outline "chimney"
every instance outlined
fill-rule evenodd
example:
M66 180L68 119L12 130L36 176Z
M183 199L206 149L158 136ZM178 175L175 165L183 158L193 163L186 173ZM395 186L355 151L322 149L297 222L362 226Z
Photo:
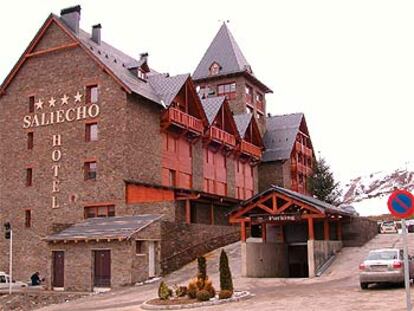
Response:
M147 60L149 54L146 52L144 53L140 53L140 60L144 60L143 59Z
M79 34L79 30L80 14L81 9L80 5L79 5L67 8L61 10L61 18L62 20L74 33Z
M101 43L101 28L102 28L101 24L97 24L92 26L92 35L91 39L97 44L100 45Z

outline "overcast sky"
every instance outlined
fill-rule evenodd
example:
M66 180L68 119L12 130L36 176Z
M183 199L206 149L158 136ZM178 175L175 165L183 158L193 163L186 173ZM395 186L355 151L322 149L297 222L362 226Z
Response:
M149 52L150 66L161 72L180 73L193 72L223 20L230 20L229 27L258 78L274 90L274 94L267 96L268 112L275 114L297 112L305 112L315 150L320 151L330 164L337 178L342 180L379 170L397 168L414 159L414 2L394 0L298 1L223 1L170 0L166 1L68 1L64 0L44 1L28 1L14 0L7 2L7 9L3 5L0 23L2 42L0 52L0 81L5 78L44 21L51 12L59 14L62 8L78 4L82 6L81 27L89 32L92 24L102 23L102 39L136 58L142 52Z

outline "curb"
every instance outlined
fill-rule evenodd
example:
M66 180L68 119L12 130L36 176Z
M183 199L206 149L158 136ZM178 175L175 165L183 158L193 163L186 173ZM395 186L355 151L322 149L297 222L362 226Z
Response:
M233 297L226 299L216 299L212 301L198 302L190 304L176 305L158 305L148 304L149 300L143 303L140 307L145 310L176 310L196 308L210 306L219 305L227 303L236 302L254 297L255 295L247 291L240 291L237 297Z

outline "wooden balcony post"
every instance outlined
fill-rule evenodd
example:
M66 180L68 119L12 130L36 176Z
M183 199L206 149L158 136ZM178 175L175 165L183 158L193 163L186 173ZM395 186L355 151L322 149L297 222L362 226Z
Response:
M241 224L241 241L244 242L246 241L246 225L245 221L242 221Z
M191 223L191 209L190 200L186 200L185 203L185 215L186 223L189 224Z
M314 230L314 221L312 217L309 217L308 220L308 240L313 240L315 239Z
M328 219L324 219L324 240L326 240L326 241L330 239L330 231Z

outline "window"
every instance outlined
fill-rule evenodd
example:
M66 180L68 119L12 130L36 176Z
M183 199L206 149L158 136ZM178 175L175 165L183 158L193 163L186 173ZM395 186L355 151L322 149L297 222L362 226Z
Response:
M169 169L169 185L172 186L176 186L176 171L171 169Z
M221 96L226 96L227 99L234 99L236 96L236 83L232 82L234 83L230 83L218 85L218 95Z
M29 132L27 135L27 146L28 150L32 150L33 148L34 138L34 134L33 132Z
M25 226L26 228L30 228L31 226L31 210L26 210L25 213Z
M94 86L88 86L87 89L86 99L87 103L96 103L98 100L98 86L96 85L92 85Z
M210 68L210 75L215 75L219 74L220 70L220 65L216 63L213 63Z
M262 102L263 100L263 95L259 93L256 93L256 102Z
M97 141L98 139L98 124L96 123L92 123L90 124L86 124L85 129L85 140L86 142Z
M84 217L85 219L89 218L102 217L111 217L115 216L115 206L113 205L108 205L104 206L100 206L86 207L84 209Z
M143 254L143 241L140 241L136 240L136 254Z
M93 162L85 162L84 167L84 179L87 180L96 180L97 174L97 165L96 161L91 161Z
M252 104L253 100L253 91L251 87L247 85L246 84L245 90L247 103Z
M143 79L141 80L146 80L147 76L145 72L141 69L138 69L137 74L138 78Z
M34 111L34 104L35 100L34 96L30 96L29 99L29 113L33 113Z
M27 168L26 171L26 186L32 186L32 168Z

